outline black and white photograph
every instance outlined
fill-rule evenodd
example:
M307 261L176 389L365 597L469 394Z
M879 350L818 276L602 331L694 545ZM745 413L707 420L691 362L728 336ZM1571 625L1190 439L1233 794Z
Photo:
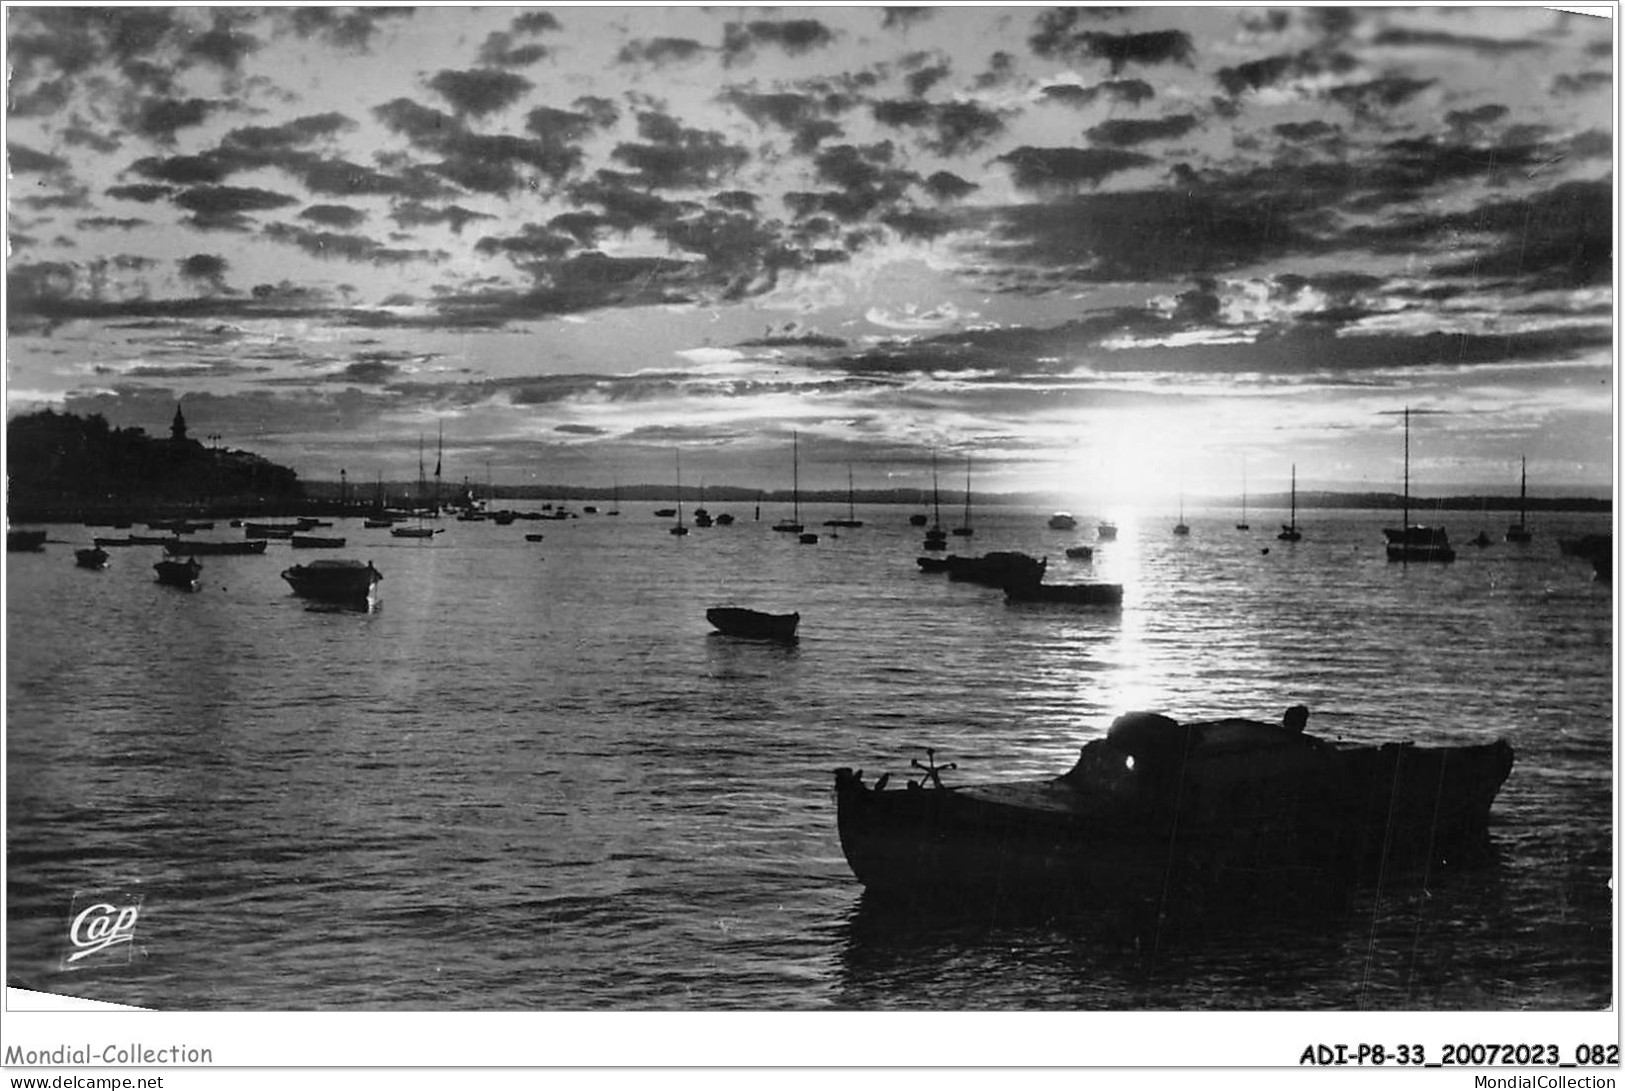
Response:
M227 1078L227 1069L536 1066L1422 1068L1590 1079L1619 1073L1614 551L1617 6L98 6L6 5L5 1070Z

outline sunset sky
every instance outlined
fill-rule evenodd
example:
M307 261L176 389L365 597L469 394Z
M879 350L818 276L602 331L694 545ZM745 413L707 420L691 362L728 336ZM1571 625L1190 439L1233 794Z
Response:
M1283 488L1295 462L1300 488L1399 489L1402 408L1412 406L1413 476L1421 493L1517 488L1519 457L1528 456L1530 490L1612 494L1614 19L1535 8L837 7L67 8L8 6L8 413L50 406L164 434L178 402L197 437L257 452L315 479L413 478L419 442L444 432L446 476L507 484L668 482L680 448L685 482L788 488L792 431L799 434L803 486L913 487L928 482L933 450L960 484L969 457L978 491L1052 490L1078 505Z

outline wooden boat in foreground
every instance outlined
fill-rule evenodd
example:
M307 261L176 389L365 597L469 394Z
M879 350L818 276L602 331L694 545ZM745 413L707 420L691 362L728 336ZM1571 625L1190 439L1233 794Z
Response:
M376 587L383 577L370 561L365 563L354 560L324 559L290 567L282 572L281 576L290 586L296 595L320 601L344 604L367 604L372 598Z
M182 561L167 559L153 565L158 583L190 590L197 588L202 568L201 564L195 557Z
M735 637L786 641L794 639L799 621L799 613L774 614L741 607L724 607L707 608L706 616L711 625L720 632Z
M1515 759L1508 742L1452 746L1343 743L1304 734L1307 709L1296 705L1280 724L1238 718L1186 724L1151 712L1120 716L1103 737L1085 744L1073 769L1054 779L944 786L933 752L907 787L886 789L889 773L870 785L852 767L834 770L839 834L846 860L871 896L908 898L953 894L956 898L1115 904L1201 896L1271 898L1308 890L1343 896L1362 880L1397 877L1403 870L1484 859L1490 808Z

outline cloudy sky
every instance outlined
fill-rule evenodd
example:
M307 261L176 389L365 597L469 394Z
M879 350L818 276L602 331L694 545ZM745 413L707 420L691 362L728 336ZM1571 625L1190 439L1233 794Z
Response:
M1281 489L1295 462L1301 487L1399 488L1401 408L1413 406L1413 467L1420 491L1516 486L1519 457L1528 456L1532 490L1611 491L1614 20L1532 7L1394 8L979 7L8 8L8 412L52 406L162 433L180 402L196 435L264 454L314 479L414 478L419 440L444 430L447 477L514 483L666 482L680 448L685 482L787 488L791 432L799 433L803 485L913 486L928 478L932 452L988 490L1054 489L1088 501Z

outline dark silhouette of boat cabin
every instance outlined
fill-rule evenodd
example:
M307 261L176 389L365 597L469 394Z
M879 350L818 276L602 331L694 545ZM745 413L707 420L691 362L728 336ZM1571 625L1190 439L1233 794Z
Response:
M932 752L917 781L888 789L889 773L866 785L861 770L835 770L839 836L847 862L870 896L918 900L950 893L959 901L1010 900L1088 904L1161 904L1171 896L1213 906L1212 898L1283 897L1290 891L1346 896L1361 882L1451 863L1484 862L1489 856L1488 824L1491 807L1515 760L1508 742L1448 746L1330 741L1303 733L1308 709L1296 705L1280 724L1238 718L1186 724L1151 712L1120 716L1103 737L1085 744L1073 769L1053 779L946 786Z
M752 639L787 641L795 639L800 613L774 614L741 607L720 606L707 609L706 616L709 623L718 631L729 636Z
M290 567L282 572L281 576L290 586L295 594L305 598L324 602L356 605L370 602L383 575L371 563L346 559L324 559Z
M189 590L197 589L203 565L194 557L190 557L183 561L167 559L158 562L153 566L156 573L157 583Z
M90 569L103 569L108 565L110 554L100 547L94 546L75 550L75 560L77 566Z
M1589 534L1574 538L1559 538L1558 543L1560 553L1566 556L1574 556L1591 562L1596 576L1600 581L1611 582L1613 549L1611 534Z
M47 537L47 531L39 530L7 530L7 552L30 552L42 550Z
M1449 542L1447 533L1444 527L1410 524L1400 528L1383 528L1387 560L1397 562L1452 562L1455 558L1455 551Z
M1042 579L1047 566L1047 559L1040 559L1017 551L994 551L980 556L968 557L949 556L946 571L951 580L976 583L996 588L1037 584Z

